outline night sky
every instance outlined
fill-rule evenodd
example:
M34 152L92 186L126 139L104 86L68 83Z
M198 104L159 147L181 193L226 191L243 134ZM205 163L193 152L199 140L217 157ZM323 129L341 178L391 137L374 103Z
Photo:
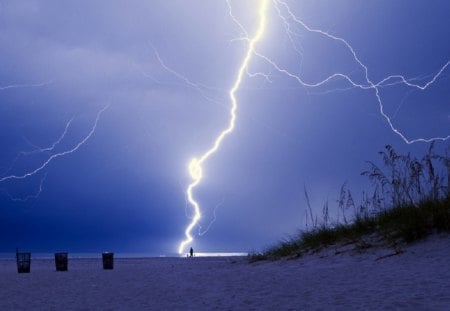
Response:
M191 159L206 151L229 122L230 91L248 47L248 40L258 29L260 1L223 0L167 1L114 0L110 1L0 0L0 252L9 252L17 247L37 251L95 252L105 250L159 254L175 254L193 210L186 202L186 187L191 181L187 167ZM316 84L337 73L345 75L358 85L368 86L363 68L340 38L351 46L375 85L390 75L402 75L408 82L423 86L433 81L425 90L408 86L398 78L392 78L377 88L384 110L395 128L408 140L450 136L450 65L450 37L450 1L309 0L305 1L269 1L266 31L256 47L237 93L238 107L235 130L224 141L220 149L203 167L204 178L193 194L202 207L203 218L195 230L194 249L201 251L259 251L305 227L305 186L308 190L314 211L320 216L323 203L329 201L332 219L337 213L336 202L341 184L345 182L357 198L371 183L360 173L367 168L366 160L379 161L378 152L388 143L400 152L421 155L429 148L428 142L408 143L392 130L386 118L382 116L374 88L355 87L341 76L315 87L307 87L276 68L285 70L309 84ZM436 151L442 151L449 147L449 141L437 140ZM309 31L292 17L285 3L296 17L313 31Z

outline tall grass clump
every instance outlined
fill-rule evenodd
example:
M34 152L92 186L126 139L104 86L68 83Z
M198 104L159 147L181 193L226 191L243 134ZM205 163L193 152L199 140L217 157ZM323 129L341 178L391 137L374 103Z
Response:
M447 197L449 193L448 182L449 178L450 162L448 157L434 153L434 143L431 143L428 152L420 160L410 154L404 155L399 155L392 146L387 145L384 150L379 152L383 161L384 169L379 167L372 162L367 162L369 165L369 169L361 174L367 176L374 186L377 193L383 200L378 201L379 203L383 202L383 206L377 206L386 208L410 205L417 205L423 202L430 201L438 201ZM444 167L445 171L439 171L437 167Z
M306 230L301 231L298 235L282 241L277 245L268 249L264 253L251 255L250 260L275 259L285 257L297 257L308 252L320 250L324 247L337 244L353 243L363 245L363 237L374 236L391 246L415 241L435 232L450 232L450 160L448 156L435 154L433 142L427 152L422 158L416 158L410 154L402 155L397 153L392 146L388 145L379 154L382 159L382 166L378 166L373 162L367 161L368 169L360 174L369 178L373 187L371 194L363 192L361 202L356 203L351 192L345 183L341 187L337 205L339 213L337 221L332 223L329 216L328 200L323 206L322 221L319 225L318 217L313 215L307 190L305 187L306 208ZM363 248L371 247L366 243Z

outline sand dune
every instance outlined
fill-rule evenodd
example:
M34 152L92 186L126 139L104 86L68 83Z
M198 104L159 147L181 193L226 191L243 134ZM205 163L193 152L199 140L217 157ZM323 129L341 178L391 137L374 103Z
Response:
M53 260L33 260L30 274L17 274L14 260L0 260L0 310L197 310L201 309L252 310L347 310L354 309L375 310L379 309L412 310L450 310L450 236L433 236L426 241L407 247L403 254L378 260L379 253L369 252L361 255L349 254L334 255L329 252L308 256L300 259L249 264L244 258L225 257L215 258L171 258L115 259L115 270L102 270L101 260L83 259L70 259L68 272L55 272Z

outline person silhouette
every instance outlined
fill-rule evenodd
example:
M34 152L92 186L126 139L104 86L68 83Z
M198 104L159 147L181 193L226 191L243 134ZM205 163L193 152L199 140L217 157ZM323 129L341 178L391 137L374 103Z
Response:
M194 252L192 246L190 249L190 257L193 257Z

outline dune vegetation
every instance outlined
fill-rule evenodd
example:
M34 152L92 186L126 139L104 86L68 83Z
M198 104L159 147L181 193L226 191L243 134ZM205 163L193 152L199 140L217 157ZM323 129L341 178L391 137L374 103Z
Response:
M251 261L286 258L296 258L312 252L316 252L333 245L354 245L354 249L361 252L376 246L389 247L399 250L402 245L422 239L433 233L450 232L450 160L448 156L434 153L434 144L431 144L427 154L419 159L410 154L404 155L398 154L391 145L386 146L384 150L379 152L383 165L379 166L372 162L368 162L368 169L360 174L368 177L372 183L373 187L371 194L363 193L361 202L355 202L352 194L345 184L341 187L340 195L337 201L340 217L335 222L330 221L328 202L323 205L321 221L312 211L307 191L305 190L307 208L306 217L307 221L306 228L293 237L283 240L278 244L260 253L254 253L249 256Z

